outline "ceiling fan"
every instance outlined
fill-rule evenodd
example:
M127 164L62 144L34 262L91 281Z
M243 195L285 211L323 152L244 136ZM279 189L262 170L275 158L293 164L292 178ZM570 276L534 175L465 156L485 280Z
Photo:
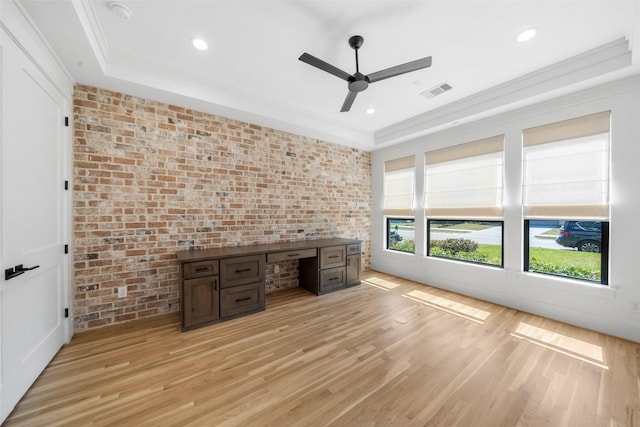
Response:
M334 75L348 82L348 93L340 111L345 112L349 111L358 93L365 90L369 84L385 79L418 70L431 66L431 56L409 62L366 75L359 72L358 50L363 44L364 40L363 36L355 35L349 38L349 45L355 50L356 72L352 75L330 64L307 53L303 53L298 59L301 61Z

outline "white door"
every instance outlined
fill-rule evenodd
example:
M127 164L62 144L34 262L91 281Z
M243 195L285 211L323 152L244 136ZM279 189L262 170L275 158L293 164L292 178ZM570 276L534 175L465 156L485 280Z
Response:
M2 124L0 159L1 163L1 237L0 258L4 275L1 281L0 294L1 355L0 422L5 419L22 396L67 339L68 328L64 313L67 300L68 267L64 252L67 211L64 186L64 173L66 165L66 146L63 139L67 137L64 119L65 99L42 73L8 37L3 37L1 46L2 56L1 68ZM39 267L7 280L5 270L22 264L24 268Z

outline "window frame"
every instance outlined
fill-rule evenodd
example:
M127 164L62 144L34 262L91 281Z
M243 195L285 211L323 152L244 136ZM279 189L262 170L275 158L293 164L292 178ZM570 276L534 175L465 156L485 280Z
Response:
M504 269L504 220L482 219L464 219L426 218L426 257L429 257L439 259L443 259L471 264ZM431 228L430 226L432 221L459 221L466 222L470 221L475 222L489 222L500 223L501 231L501 246L500 250L501 254L500 257L501 261L499 265L469 260L448 257L431 254Z
M412 220L414 225L414 231L415 229L415 224L416 220L415 217L405 216L385 216L385 250L406 254L410 254L415 255L415 230L414 233L414 252L407 251L391 248L389 243L390 231L390 221L395 220Z
M610 221L598 221L601 225L601 237L600 260L600 282L583 278L545 272L534 271L530 271L530 219L524 219L523 252L523 271L527 273L550 276L575 281L588 284L596 284L604 286L609 286L609 255L610 233ZM593 222L593 219L587 219L583 220ZM561 221L566 221L566 219L555 219Z

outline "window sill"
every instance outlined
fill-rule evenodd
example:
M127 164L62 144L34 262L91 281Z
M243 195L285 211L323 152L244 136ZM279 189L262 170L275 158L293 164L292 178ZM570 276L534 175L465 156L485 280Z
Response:
M587 295L610 299L615 299L616 289L609 286L579 280L529 272L522 272L517 275L518 280L528 286L530 285L537 286L546 290L560 290L581 295Z
M406 255L415 256L415 253L408 252L396 250L390 249L384 249L385 254L386 253L395 254Z
M443 257L433 256L424 256L425 259L429 260L428 263L432 260L437 263L449 263L456 266L469 266L479 268L489 269L497 271L505 271L504 267L499 265L486 264L469 261Z

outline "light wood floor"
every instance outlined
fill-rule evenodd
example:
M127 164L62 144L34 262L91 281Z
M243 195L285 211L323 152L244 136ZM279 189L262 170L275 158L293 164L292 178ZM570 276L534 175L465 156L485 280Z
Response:
M58 354L8 418L6 425L50 426L127 425L264 426L640 426L640 395L639 388L640 344L601 334L375 272L367 272L361 286L319 297L298 288L268 295L265 312L180 334L177 314L77 334Z

